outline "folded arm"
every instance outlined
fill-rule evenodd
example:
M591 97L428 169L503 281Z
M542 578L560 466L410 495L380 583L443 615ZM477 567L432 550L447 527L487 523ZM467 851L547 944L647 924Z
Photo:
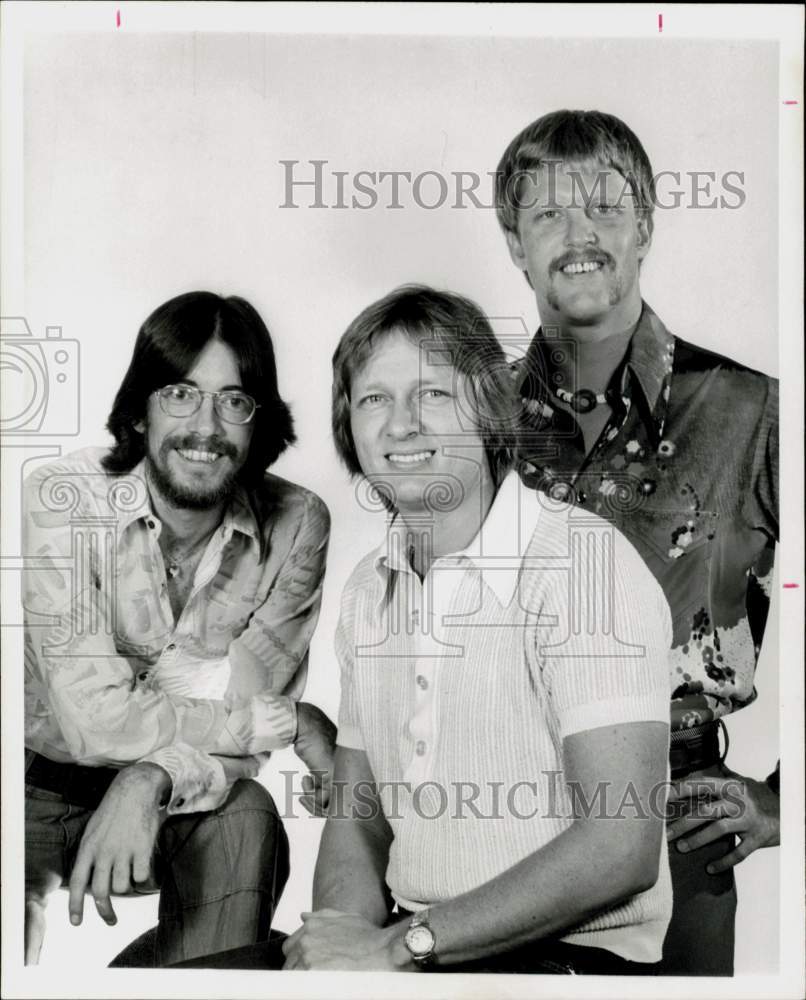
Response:
M558 934L650 887L657 881L663 838L668 727L659 721L600 728L567 736L563 743L567 784L573 789L574 819L570 826L554 840L488 882L454 899L429 907L429 921L437 941L436 952L440 964L454 964L504 952L527 942ZM385 820L353 820L345 808L346 819L328 819L315 874L314 913L305 915L305 924L286 942L287 968L360 968L415 969L404 943L407 920L385 927L389 903L383 881L391 835ZM339 749L340 772L354 780L367 775L362 752Z
M44 704L55 717L73 759L84 764L127 766L137 762L156 763L168 773L175 787L169 811L211 809L225 800L235 776L256 775L264 752L288 746L298 733L296 702L305 683L308 644L317 620L329 527L327 509L309 494L285 558L265 602L255 610L244 633L231 644L228 654L231 681L225 699L184 697L138 681L128 658L117 653L113 631L115 616L121 612L115 601L115 577L103 569L98 550L85 559L80 573L69 518L43 501L40 478L34 476L25 486L26 567L25 582L27 692L30 702ZM243 763L234 768L217 755L240 758Z
M663 839L668 726L657 721L602 728L570 735L562 742L567 783L574 789L575 818L572 824L555 839L505 872L468 893L430 908L430 922L435 934L440 963L456 963L502 952L521 944L560 933L654 885L657 879ZM405 928L398 932L397 953L401 963L408 957L399 948Z

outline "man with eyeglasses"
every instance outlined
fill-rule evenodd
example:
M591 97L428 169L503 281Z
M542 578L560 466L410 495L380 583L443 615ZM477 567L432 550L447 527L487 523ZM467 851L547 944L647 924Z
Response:
M329 529L328 510L316 495L265 471L295 438L289 409L280 397L270 334L255 309L243 299L194 291L168 301L152 313L140 329L128 370L118 391L107 426L116 440L112 449L88 448L37 469L24 485L26 657L26 963L38 963L44 935L44 909L49 893L68 880L71 923L81 924L86 890L106 924L117 922L109 895L161 888L158 926L123 964L166 964L265 939L288 872L288 841L271 797L253 778L271 751L291 744L312 774L304 779L304 803L315 813L327 806L335 728L316 707L299 701L305 683L309 642L318 616Z

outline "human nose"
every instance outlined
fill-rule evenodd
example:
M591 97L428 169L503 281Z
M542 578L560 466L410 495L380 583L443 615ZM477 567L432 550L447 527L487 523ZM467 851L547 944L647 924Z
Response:
M190 429L194 430L200 437L208 436L221 429L221 420L215 408L215 394L206 392L201 394L200 406L190 417L188 422Z
M417 402L409 399L400 399L393 402L389 412L385 430L387 435L399 439L405 439L416 435L419 431L419 416Z
M566 243L570 246L580 246L597 242L598 238L593 220L583 208L568 210L566 217Z

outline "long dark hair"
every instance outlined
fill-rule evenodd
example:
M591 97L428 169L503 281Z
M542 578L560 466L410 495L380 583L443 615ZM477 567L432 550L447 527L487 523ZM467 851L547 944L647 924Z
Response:
M232 350L236 358L242 386L260 405L253 419L253 430L248 457L239 474L239 480L247 489L259 484L266 469L296 440L290 410L279 394L274 353L270 333L256 310L245 299L235 296L224 298L211 292L195 291L175 297L154 310L139 329L130 364L115 399L106 427L117 442L102 463L108 472L117 474L129 472L144 456L145 438L134 426L145 418L148 398L155 389L183 380L210 339L216 338Z

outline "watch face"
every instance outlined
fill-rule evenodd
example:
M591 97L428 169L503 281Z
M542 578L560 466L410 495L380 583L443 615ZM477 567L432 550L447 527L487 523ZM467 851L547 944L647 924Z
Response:
M426 926L420 925L409 928L405 937L405 942L408 949L414 958L424 957L430 954L434 946L434 936L432 931Z

